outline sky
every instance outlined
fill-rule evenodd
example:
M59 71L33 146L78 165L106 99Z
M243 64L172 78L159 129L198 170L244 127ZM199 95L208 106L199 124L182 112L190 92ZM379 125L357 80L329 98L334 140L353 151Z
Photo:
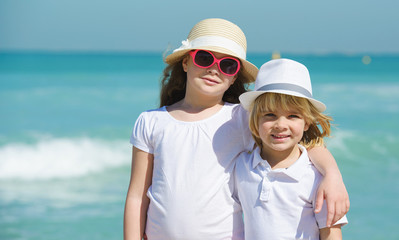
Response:
M399 13L399 0L337 0L333 1L313 0L196 0L140 0L0 0L0 51L67 51L132 52L143 51L158 52L176 48L187 36L194 24L203 19L213 17L224 18L237 24L246 34L248 45L248 52L271 52L275 51L299 53L399 53Z

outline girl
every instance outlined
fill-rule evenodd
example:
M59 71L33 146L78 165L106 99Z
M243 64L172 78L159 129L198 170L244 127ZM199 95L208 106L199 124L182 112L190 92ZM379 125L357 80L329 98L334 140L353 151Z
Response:
M323 145L323 137L329 135L331 118L321 113L325 110L325 105L312 97L312 89L308 70L303 64L287 59L280 59L267 62L261 67L255 83L255 91L245 93L240 96L241 103L245 109L250 110L249 128L258 147L251 153L242 153L237 159L235 179L236 178L238 195L244 214L245 238L253 240L259 239L342 239L340 225L348 223L345 216L331 228L327 227L327 209L325 208L318 214L314 214L317 187L322 179L321 175L309 160L306 148L311 148Z
M241 206L232 199L234 185L231 176L235 163L234 159L240 152L252 149L254 144L249 130L246 112L238 104L238 96L246 90L246 84L254 81L258 70L255 66L246 60L246 38L240 28L231 22L221 19L205 19L194 26L182 46L166 57L166 67L162 84L160 108L142 113L136 121L131 139L133 147L131 179L125 206L124 231L125 239L141 239L146 232L148 239L243 239L243 227ZM339 216L347 211L347 194L338 169L331 155L323 147L314 151L315 162L320 163L322 169L328 169L325 182L327 192L321 191L320 200L325 195L333 213Z

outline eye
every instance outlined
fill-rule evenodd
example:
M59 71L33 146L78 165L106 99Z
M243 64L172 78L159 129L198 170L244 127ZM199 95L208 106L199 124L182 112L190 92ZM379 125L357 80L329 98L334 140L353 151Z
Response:
M264 118L265 117L271 118L277 116L273 113L270 112L268 113L263 114Z
M297 114L291 114L287 117L292 118L296 118L301 119L302 118L301 115Z

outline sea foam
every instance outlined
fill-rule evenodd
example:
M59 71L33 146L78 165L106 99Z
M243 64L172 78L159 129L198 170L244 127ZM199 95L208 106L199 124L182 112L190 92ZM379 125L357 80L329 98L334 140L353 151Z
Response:
M0 147L0 179L41 180L60 178L64 178L77 177L103 171L109 168L113 168L129 164L131 153L131 147L127 141L117 140L111 141L107 141L99 139L83 138L74 139L62 138L52 139L41 140L33 144L11 143Z

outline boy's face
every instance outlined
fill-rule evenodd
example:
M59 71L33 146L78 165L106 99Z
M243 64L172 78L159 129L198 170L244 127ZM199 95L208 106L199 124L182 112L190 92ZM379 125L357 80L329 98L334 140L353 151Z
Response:
M304 117L297 110L291 109L290 111L282 110L279 107L277 110L263 113L259 116L258 122L259 126L259 135L262 141L262 153L275 153L280 152L291 151L300 141L303 135L304 131L308 130L308 126L305 121Z

